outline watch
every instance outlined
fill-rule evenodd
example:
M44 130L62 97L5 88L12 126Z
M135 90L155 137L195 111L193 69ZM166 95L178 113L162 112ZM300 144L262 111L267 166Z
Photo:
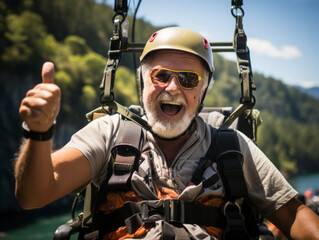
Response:
M52 138L53 135L55 130L55 121L54 124L45 132L36 132L31 130L25 122L22 123L23 136L28 139L29 138L33 140L40 141L46 141Z

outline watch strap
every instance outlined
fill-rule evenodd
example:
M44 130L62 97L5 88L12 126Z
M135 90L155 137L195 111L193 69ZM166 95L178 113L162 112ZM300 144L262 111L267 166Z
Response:
M22 124L23 136L27 139L31 138L30 139L38 141L46 141L52 138L53 135L55 130L55 123L45 132L37 132L30 130L26 123L24 121Z

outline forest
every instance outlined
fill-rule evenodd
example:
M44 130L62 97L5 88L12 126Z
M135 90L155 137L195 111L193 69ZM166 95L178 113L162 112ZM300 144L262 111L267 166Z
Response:
M113 8L100 1L88 0L43 0L39 1L27 0L0 0L0 111L2 120L0 124L0 138L1 146L0 153L1 187L9 181L9 186L13 186L12 171L12 163L19 146L21 134L20 126L21 120L18 115L18 109L20 102L27 90L41 81L40 73L43 62L50 61L55 63L56 70L55 81L60 86L62 93L62 104L58 120L56 139L56 147L61 147L67 142L72 133L84 126L87 122L84 114L99 106L100 84L107 58L108 43L113 31ZM319 100L293 87L287 86L279 80L264 76L258 72L254 72L254 80L258 89L253 93L257 99L255 108L260 110L263 122L258 131L258 145L280 170L284 174L288 177L303 173L319 172L319 113L318 109ZM238 106L240 96L240 86L236 63L225 59L214 52L214 62L216 70L214 74L215 84L207 95L204 106ZM116 80L114 89L116 100L126 106L133 104L138 104L138 94L136 88L135 72L132 62L133 54L125 54L116 74ZM164 26L153 26L142 19L137 19L135 27L135 42L145 42L152 33ZM132 16L128 16L128 21L132 23Z

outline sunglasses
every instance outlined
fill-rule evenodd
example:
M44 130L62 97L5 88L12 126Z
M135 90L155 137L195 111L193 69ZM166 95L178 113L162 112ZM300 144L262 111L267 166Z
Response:
M164 68L155 68L150 71L150 76L153 83L153 84L164 85L168 83L174 75L178 80L178 82L181 87L185 89L192 89L196 87L201 79L201 77L198 73L191 71L176 71Z

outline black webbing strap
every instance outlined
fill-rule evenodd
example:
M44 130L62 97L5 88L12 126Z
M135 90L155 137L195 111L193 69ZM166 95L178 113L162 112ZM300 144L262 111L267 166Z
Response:
M194 173L191 181L195 184L202 182L204 188L211 186L218 181L220 176L224 186L225 192L225 199L227 202L224 207L222 216L221 217L224 228L222 239L224 240L241 239L253 239L248 232L246 226L247 222L242 213L242 208L234 200L248 196L247 189L242 168L243 157L240 151L240 147L237 134L234 130L228 129L224 130L218 129L217 130L211 127L211 145L204 157L200 160L197 168ZM203 173L206 168L214 162L217 162L217 168L219 175L215 174L207 179L203 179ZM204 219L208 216L203 215L202 219ZM254 226L257 226L254 221Z
M222 213L219 207L207 206L193 202L186 202L181 200L175 199L168 200L164 200L165 212L165 221L172 223L181 223L196 224L202 226L212 226L222 228L224 223L222 219L223 219Z
M112 232L119 228L123 226L127 226L128 233L134 233L139 227L143 225L143 222L140 216L140 203L136 202L126 202L122 207L108 214L101 216L100 235L101 236L102 236L107 233Z
M207 206L193 202L186 202L182 200L176 199L169 199L165 200L160 200L160 202L152 200L146 201L141 202L141 215L144 222L153 222L159 219L157 215L154 219L153 215L162 214L165 221L169 223L180 224L186 223L187 224L195 224L203 226L212 226L222 228L224 223L223 219L222 212L219 207Z
M220 176L224 186L225 192L225 199L233 201L239 198L248 197L247 188L242 167L243 157L240 151L240 147L237 134L234 130L229 129L227 130L217 130L214 135L212 144L217 156L216 160L218 172Z
M241 153L237 135L235 131L230 129L223 130L219 129L216 130L211 127L211 145L203 158L201 158L197 167L192 176L191 182L197 185L203 181L203 187L208 187L214 184L218 181L218 175L216 174L207 179L203 179L203 173L207 167L209 167L213 162L217 162L218 172L224 185L225 191L225 200L234 200L238 198L245 197L247 196L247 189L242 168L242 164L243 158Z
M120 128L123 128L125 134L118 135L118 140L120 143L114 146L111 151L113 159L113 172L108 182L108 190L129 190L131 186L130 183L132 172L138 169L138 163L141 154L140 149L142 130L134 123L127 120L123 120L124 126L120 126Z
M167 200L145 200L141 202L126 202L124 206L108 214L101 216L102 223L100 232L103 234L114 231L121 226L126 226L129 233L133 233L145 223L154 223L159 220L164 220L165 222L176 226L184 224L196 224L202 226L211 226L220 228L224 228L224 217L220 207L207 206L192 202L187 202L177 199L169 199Z
M223 240L235 240L233 239L240 240L257 240L257 238L252 237L248 232L245 224L245 220L242 214L238 205L227 202L231 204L225 206L225 217L226 227L223 232L222 239Z
M218 172L223 183L225 191L225 200L228 201L224 206L225 228L223 232L222 240L230 240L235 239L244 240L257 239L249 234L247 230L246 220L242 212L242 207L237 204L235 200L242 198L247 199L248 193L243 171L242 166L243 156L240 151L240 147L237 133L231 129L226 130L219 130L215 131L215 136L213 139L213 144L214 150L217 154L217 160L216 158ZM254 221L254 226L257 226Z
M134 123L130 121L125 119L120 121L120 124L115 146L111 149L112 156L109 163L107 171L107 177L101 186L98 192L97 198L93 210L93 223L95 229L99 229L100 238L104 232L103 228L104 220L105 219L103 213L98 209L105 200L106 195L108 191L112 189L119 190L129 190L131 187L130 182L132 173L138 168L138 163L140 156L140 147L141 149L143 144L144 138L144 134L141 128ZM109 219L108 223L113 219Z

